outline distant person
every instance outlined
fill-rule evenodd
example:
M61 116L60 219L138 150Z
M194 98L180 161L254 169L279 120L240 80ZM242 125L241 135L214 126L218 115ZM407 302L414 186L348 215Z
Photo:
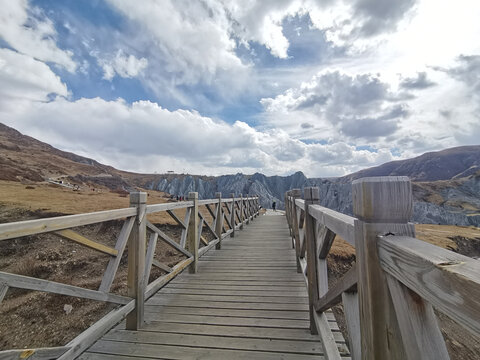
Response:
M276 211L276 204L275 200L272 204L272 207L273 211Z

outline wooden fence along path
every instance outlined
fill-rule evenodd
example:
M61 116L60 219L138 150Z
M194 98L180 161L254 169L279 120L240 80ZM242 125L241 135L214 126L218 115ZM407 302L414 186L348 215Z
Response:
M146 302L145 307L146 324L138 331L125 330L125 323L121 324L109 332L91 347L80 359L130 359L134 357L157 359L273 359L323 359L323 350L319 337L310 333L309 326L308 297L304 277L296 271L295 253L292 247L285 216L261 216L241 232L223 241L221 250L212 250L200 259L197 274L184 273L176 278ZM344 341L332 314L328 314L329 323L340 346L346 351Z
M432 307L444 313L475 334L480 335L480 262L415 239L414 225L409 222L413 206L410 181L404 177L379 177L356 180L352 185L354 218L319 206L319 188L305 188L301 200L301 189L294 189L285 194L286 216L259 216L259 197L235 197L198 200L197 193L190 193L187 202L146 205L146 193L131 193L131 208L5 224L0 224L0 241L24 236L49 232L104 253L110 257L98 291L46 280L0 272L0 303L10 287L42 291L113 303L119 306L66 345L62 347L0 351L0 359L137 359L142 358L165 359L348 359L380 360L401 359L449 359L448 353ZM327 257L336 234L356 247L356 264L330 289L328 285ZM76 227L124 218L124 223L114 248L92 241L77 232ZM177 242L148 220L146 215L166 211L182 229ZM128 295L124 296L109 292L128 242ZM174 267L155 260L155 250L160 240L185 256ZM350 354L330 310L337 303L342 303L349 337ZM151 266L159 267L165 274L151 281ZM179 216L177 209L185 209L185 216Z

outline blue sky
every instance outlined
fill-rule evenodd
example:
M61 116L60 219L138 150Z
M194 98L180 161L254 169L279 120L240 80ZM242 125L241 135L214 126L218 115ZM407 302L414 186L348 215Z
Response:
M311 176L337 176L382 163L452 146L478 143L480 132L480 4L476 1L441 2L430 0L402 0L386 3L380 0L361 0L329 2L312 0L270 0L258 1L212 0L208 1L100 0L92 1L0 0L0 121L59 148L84 155L125 170L152 172L173 171L215 175L236 172L286 175L300 170Z

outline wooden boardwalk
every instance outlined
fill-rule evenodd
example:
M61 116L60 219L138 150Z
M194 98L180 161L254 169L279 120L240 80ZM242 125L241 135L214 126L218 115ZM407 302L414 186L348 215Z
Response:
M304 277L296 271L295 253L293 249L285 216L267 215L258 217L241 231L237 231L234 238L224 238L221 250L211 250L200 259L198 274L184 272L146 302L145 311L146 324L141 331L126 331L124 322L111 330L82 355L80 359L236 359L324 359L322 345L318 336L310 334L309 327L308 296ZM338 346L345 348L344 340L331 313L326 313Z

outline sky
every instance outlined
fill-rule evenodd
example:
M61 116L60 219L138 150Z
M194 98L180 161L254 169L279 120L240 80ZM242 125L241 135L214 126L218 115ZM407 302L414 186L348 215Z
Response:
M480 133L480 1L476 0L242 0L64 0L0 0L0 122L61 149L83 155L124 170L148 173L174 172L207 175L260 172L269 175L287 175L300 170L310 177L339 176L389 161L403 159L454 146L479 144Z

